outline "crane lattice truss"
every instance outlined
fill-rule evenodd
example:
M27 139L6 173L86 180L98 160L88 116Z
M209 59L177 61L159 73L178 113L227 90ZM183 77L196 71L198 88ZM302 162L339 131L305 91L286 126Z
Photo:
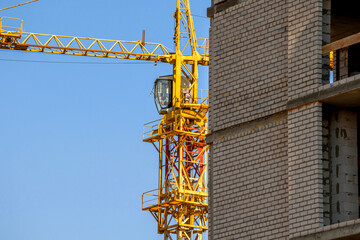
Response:
M0 19L0 48L5 49L84 56L150 61L168 63L173 65L172 107L170 112L164 115L161 120L144 125L143 141L153 143L159 154L159 164L158 189L143 193L143 210L148 211L153 215L158 224L158 232L164 235L164 240L203 240L203 235L207 230L208 211L207 172L207 152L208 148L206 144L208 99L206 91L199 90L197 85L198 73L198 65L209 65L207 39L203 45L198 45L190 9L189 0L176 0L176 11L174 16L176 23L174 38L175 46L175 52L170 52L160 43L147 43L140 41L126 41L73 37L22 32L22 21L18 19L10 19L20 21L18 26L6 26L5 21L9 19L4 17ZM185 76L191 86L186 89L182 88L181 81Z

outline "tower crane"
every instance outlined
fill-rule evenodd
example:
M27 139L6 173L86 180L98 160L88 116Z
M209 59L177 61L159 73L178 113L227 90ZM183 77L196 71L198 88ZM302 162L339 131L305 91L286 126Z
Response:
M176 0L174 43L175 43L175 52L170 52L160 43L150 43L143 41L126 41L90 38L64 36L48 34L28 33L22 31L23 20L4 17L0 17L0 48L4 49L59 54L135 60L169 63L173 66L172 75L162 76L156 79L154 86L154 96L157 109L162 118L158 121L145 124L143 128L143 141L153 144L158 152L158 185L156 189L144 193L142 197L142 209L151 213L157 222L158 233L163 234L165 240L203 240L203 235L207 230L208 211L207 172L207 155L208 147L206 143L208 102L208 95L206 90L199 90L197 82L199 65L209 66L208 40L204 38L204 44L197 44L200 39L196 38L189 0ZM7 20L16 21L15 25L6 25Z

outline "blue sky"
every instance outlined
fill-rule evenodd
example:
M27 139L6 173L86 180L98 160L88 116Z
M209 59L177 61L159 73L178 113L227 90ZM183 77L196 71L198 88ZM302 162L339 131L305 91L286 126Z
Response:
M141 211L141 194L157 187L157 153L152 145L141 141L143 124L160 118L150 95L155 77L171 74L171 65L147 63L117 60L0 50L1 75L0 82L0 240L34 240L163 239L156 231L156 222L149 213ZM131 1L40 0L36 3L1 12L1 16L17 17L24 20L24 31L84 37L93 37L122 40L140 40L143 28L146 30L146 42L160 42L173 50L173 40L175 0ZM209 19L194 17L197 37L208 37ZM206 9L210 4L210 0L192 0L191 4L193 14L206 16ZM200 67L199 88L208 88L208 67ZM15 62L10 60L105 63L107 64L74 64ZM16 4L22 1L5 0L0 3L0 8Z

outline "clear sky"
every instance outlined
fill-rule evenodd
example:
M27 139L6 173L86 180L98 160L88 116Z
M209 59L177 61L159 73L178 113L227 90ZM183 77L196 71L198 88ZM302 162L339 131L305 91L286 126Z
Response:
M150 213L141 211L141 196L143 192L157 188L157 152L151 144L142 142L142 128L143 124L160 118L150 95L154 81L158 76L172 74L171 65L129 61L0 50L1 75L0 80L0 240L76 240L163 239L156 231L156 223ZM143 28L146 30L146 41L162 43L173 50L173 41L175 0L140 0L136 1L110 0L95 1L83 0L42 0L32 4L1 12L1 16L17 17L24 20L24 31L30 32L124 40L140 40ZM211 0L191 0L192 13L204 17L194 17L197 37L208 37L209 21L205 16ZM208 88L208 67L200 67L199 88ZM97 63L104 64L73 64L21 62L8 60ZM2 0L0 8L24 2L20 0ZM122 64L118 63L143 63L139 64Z

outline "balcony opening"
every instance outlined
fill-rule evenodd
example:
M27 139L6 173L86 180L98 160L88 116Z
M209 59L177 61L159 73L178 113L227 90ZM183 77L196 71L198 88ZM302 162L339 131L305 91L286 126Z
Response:
M360 74L360 11L358 11L360 5L360 1L344 0L323 0L323 84L329 83ZM330 51L333 52L333 58L330 63ZM324 54L324 46L328 51Z

